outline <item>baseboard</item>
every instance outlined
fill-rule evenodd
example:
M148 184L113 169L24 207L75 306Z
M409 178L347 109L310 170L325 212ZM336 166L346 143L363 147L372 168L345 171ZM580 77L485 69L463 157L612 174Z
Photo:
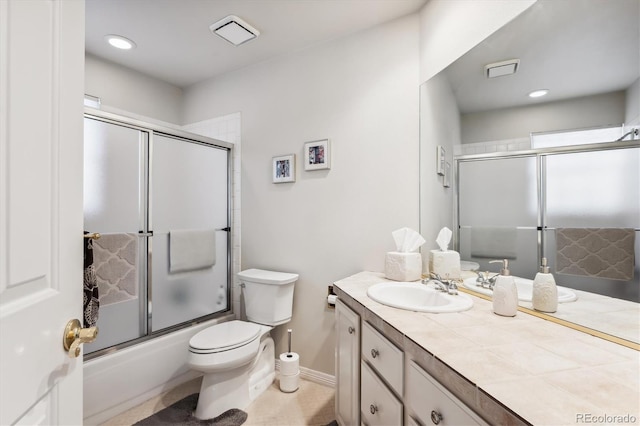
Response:
M300 373L300 378L319 384L326 386L335 388L336 382L335 376L307 368L303 367L299 367ZM276 370L279 374L280 368L280 360L276 358L275 365Z

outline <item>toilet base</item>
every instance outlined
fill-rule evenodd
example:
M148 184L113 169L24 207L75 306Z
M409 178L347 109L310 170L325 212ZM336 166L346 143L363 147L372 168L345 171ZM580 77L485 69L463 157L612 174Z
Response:
M228 371L207 374L203 376L201 388L197 406L194 415L198 419L203 420L215 418L226 411L233 408L243 410L272 384L275 377L275 356L274 343L272 337L268 337L260 343L259 354L253 363Z

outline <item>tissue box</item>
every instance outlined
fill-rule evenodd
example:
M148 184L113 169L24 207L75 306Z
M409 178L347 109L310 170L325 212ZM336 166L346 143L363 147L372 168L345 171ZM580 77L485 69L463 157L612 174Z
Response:
M460 256L458 252L451 250L443 251L435 249L430 251L429 262L429 268L430 272L437 274L444 279L459 279L461 276L461 271Z
M420 253L414 252L407 253L401 252L387 252L385 260L385 275L387 279L398 281L415 281L420 279L422 274L422 258Z

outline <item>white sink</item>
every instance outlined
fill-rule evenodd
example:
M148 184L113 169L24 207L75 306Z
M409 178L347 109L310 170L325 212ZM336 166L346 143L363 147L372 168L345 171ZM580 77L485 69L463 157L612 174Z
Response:
M528 279L518 277L514 277L516 285L519 300L525 302L532 302L532 287L533 281ZM561 303L573 302L577 299L577 295L571 289L557 285L558 297L558 302ZM474 291L488 296L492 296L492 290L479 286L475 277L464 279L463 283L464 287Z
M473 305L473 301L471 297L465 294L451 295L445 293L437 290L431 285L427 285L417 282L384 282L370 286L367 292L368 297L382 304L396 308L413 311L435 313L443 313L460 312L470 309Z

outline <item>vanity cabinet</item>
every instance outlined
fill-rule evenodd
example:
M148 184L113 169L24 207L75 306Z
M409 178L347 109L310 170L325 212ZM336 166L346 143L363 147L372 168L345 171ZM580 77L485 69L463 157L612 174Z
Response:
M336 339L335 372L336 376L335 410L336 420L340 426L360 425L360 335L360 317L338 298L335 307Z
M432 424L445 426L450 425L486 425L486 423L481 419L424 370L413 361L408 361L406 394L404 400L410 420L417 424L428 425Z
M336 383L335 410L337 423L342 426L355 426L362 425L371 426L406 425L410 426L441 425L487 425L484 421L411 359L412 357L394 344L383 334L366 321L360 321L360 317L338 298L335 311L336 325Z
M361 413L362 423L370 426L383 425L401 425L403 417L403 405L401 400L403 392L404 374L404 353L368 323L364 321L362 327L361 402Z

